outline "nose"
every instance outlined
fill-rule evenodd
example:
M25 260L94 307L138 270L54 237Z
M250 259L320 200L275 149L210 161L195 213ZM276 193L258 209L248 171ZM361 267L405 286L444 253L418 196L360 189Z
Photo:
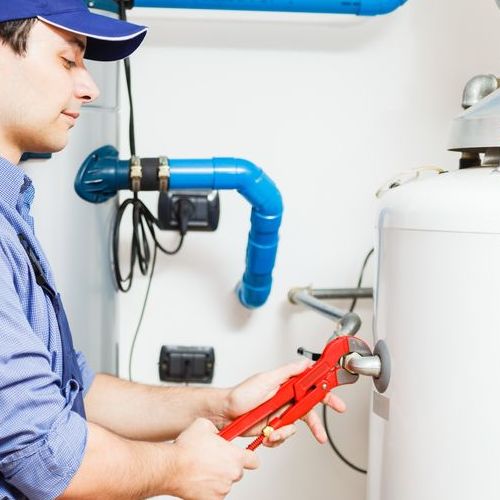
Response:
M100 96L100 91L91 75L85 67L82 67L77 73L75 84L75 96L83 103L89 103L94 101Z

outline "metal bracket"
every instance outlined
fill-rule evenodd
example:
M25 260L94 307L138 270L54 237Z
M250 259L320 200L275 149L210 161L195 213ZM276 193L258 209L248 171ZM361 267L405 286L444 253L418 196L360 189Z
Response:
M134 193L139 192L141 188L142 170L141 159L137 156L132 156L130 163L130 170L131 188Z
M170 170L168 161L167 157L160 156L159 159L158 175L159 183L159 190L162 192L166 192L169 186Z

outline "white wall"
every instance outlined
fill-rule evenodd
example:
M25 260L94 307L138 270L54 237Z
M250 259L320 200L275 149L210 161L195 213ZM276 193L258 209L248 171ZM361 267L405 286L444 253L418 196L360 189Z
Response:
M143 326L134 354L133 379L157 384L157 363L161 344L213 345L217 353L215 385L231 385L256 371L268 369L295 358L298 345L320 350L333 328L328 320L287 303L287 290L294 286L337 287L354 285L363 257L374 241L374 192L390 176L402 170L432 163L454 169L458 155L446 151L449 122L460 111L461 89L470 76L485 72L500 73L500 14L494 0L409 0L407 5L390 16L368 19L322 16L135 10L130 18L152 26L146 43L133 59L138 154L144 156L167 155L171 158L237 156L256 162L276 181L284 197L285 214L271 300L261 309L251 312L240 307L232 292L243 271L250 208L235 193L223 193L221 225L215 234L189 234L178 257L160 257ZM236 486L229 498L236 500L265 499L364 500L365 477L343 466L328 447L315 444L302 425L297 436L278 450L259 450L263 466ZM329 419L339 447L357 464L366 466L368 405L371 381L338 390L349 404L348 414ZM146 280L138 278L130 295L120 295L120 374L127 376L128 352L144 297ZM362 336L370 340L371 304L365 300L358 308L364 320ZM126 119L122 120L122 151L126 157ZM372 284L372 268L368 269L366 284ZM175 236L166 234L163 239L174 244Z

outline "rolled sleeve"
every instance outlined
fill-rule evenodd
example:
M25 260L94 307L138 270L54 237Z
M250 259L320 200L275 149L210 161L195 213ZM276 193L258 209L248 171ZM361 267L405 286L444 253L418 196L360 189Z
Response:
M84 455L87 438L87 424L76 412L67 412L60 420L45 436L16 452L9 455L0 462L0 468L5 479L7 481L31 500L44 500L55 499L65 491L80 465Z
M77 360L81 373L82 377L83 387L83 397L85 397L95 377L95 372L91 368L87 361L85 355L80 351L76 352Z
M0 477L31 500L54 499L66 489L83 459L87 438L87 425L84 419L71 409L78 386L66 394L61 393L61 379L51 369L52 354L33 330L25 315L17 293L13 272L13 264L0 243Z

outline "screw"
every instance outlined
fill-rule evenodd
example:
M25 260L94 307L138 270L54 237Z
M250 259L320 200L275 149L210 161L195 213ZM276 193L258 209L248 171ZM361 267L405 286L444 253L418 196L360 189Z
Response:
M253 451L262 443L265 437L265 436L261 434L259 437L258 437L251 443L247 446L247 449Z

